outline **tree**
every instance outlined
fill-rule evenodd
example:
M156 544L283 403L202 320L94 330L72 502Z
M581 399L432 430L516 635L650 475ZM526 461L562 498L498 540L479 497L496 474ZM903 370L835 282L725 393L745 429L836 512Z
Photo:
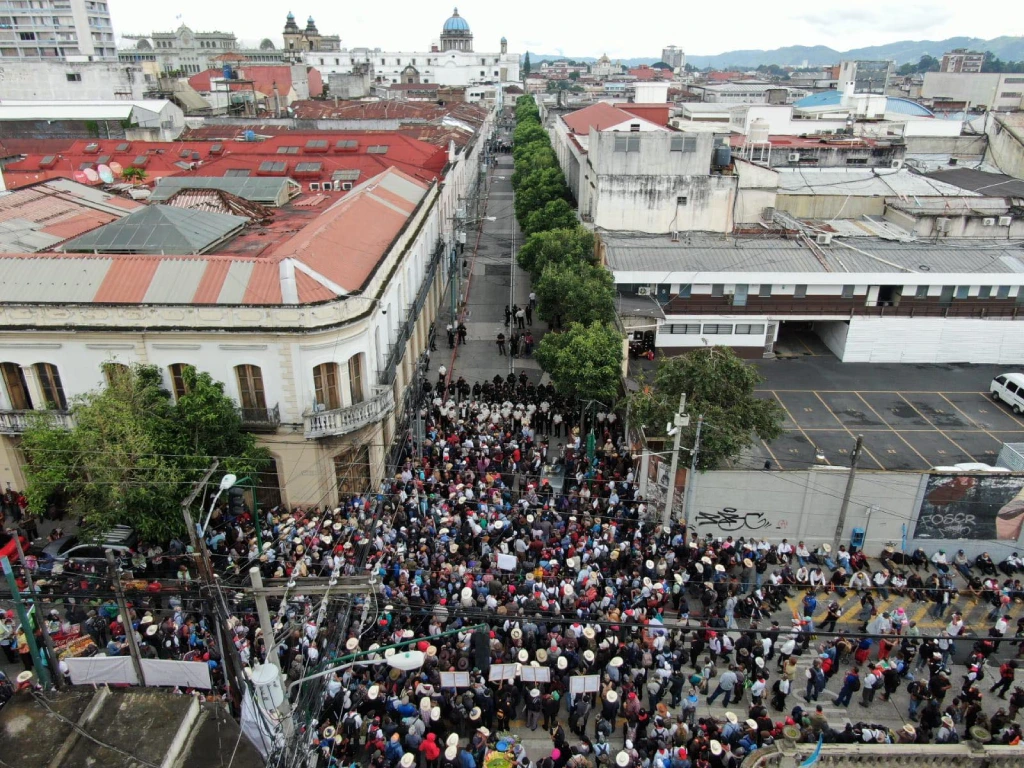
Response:
M519 251L517 258L519 266L535 277L539 276L549 263L594 263L594 234L583 227L578 225L571 228L542 231L529 235Z
M531 121L520 121L517 126L513 134L513 140L516 145L530 145L533 143L549 143L549 137L543 127L538 123Z
M525 55L522 67L522 73L524 76L531 74L531 66L530 55L528 50Z
M615 313L615 291L611 273L602 266L586 264L576 261L548 262L534 286L538 300L539 315L543 320L560 325L566 323L578 323L588 325L596 321L611 322Z
M656 69L667 70L672 71L672 66L663 61L659 61L652 64L651 67Z
M550 202L557 200L564 200L568 192L560 169L556 167L534 170L524 177L515 194L514 208L521 225L525 228L528 215L533 212L542 209ZM554 226L541 226L540 229L556 228ZM534 228L530 231L540 231Z
M573 322L564 333L549 333L544 336L537 348L536 357L543 369L548 372L556 389L560 394L611 403L617 395L621 376L622 346L623 339L620 333L610 326L599 322L595 322L588 326Z
M744 362L729 347L713 346L695 349L687 354L661 360L652 387L641 379L639 392L629 397L629 407L635 424L644 425L649 434L664 434L666 425L678 407L680 395L685 392L687 396L686 410L691 416L691 424L685 429L680 443L685 446L693 446L698 415L705 417L697 468L703 471L714 469L727 459L734 458L751 445L755 437L764 440L776 439L782 432L783 411L776 401L757 397L754 389L763 379L755 367Z
M574 70L570 72L568 76L570 80L574 81L578 80L579 76L579 72Z
M145 182L147 178L147 174L145 170L139 167L133 166L128 166L122 170L122 178L136 186Z
M578 221L575 209L563 197L549 201L542 208L536 208L526 215L525 221L522 225L524 233L528 235L538 232L553 229L563 229L578 226Z
M538 141L523 147L516 160L515 167L511 180L513 188L517 190L522 182L532 171L544 168L558 168L558 161L554 151L549 144Z
M254 476L270 457L266 450L257 446L254 437L243 430L237 406L224 392L222 384L188 366L182 375L186 393L175 402L164 388L158 367L137 365L124 375L113 377L108 388L87 393L71 402L74 428L64 430L43 414L32 422L21 439L26 458L27 495L32 509L44 509L55 492L64 493L74 514L83 518L87 530L101 532L119 524L133 527L145 541L163 544L171 537L185 532L180 505L191 484L199 480L214 457L225 457L220 464L226 472Z

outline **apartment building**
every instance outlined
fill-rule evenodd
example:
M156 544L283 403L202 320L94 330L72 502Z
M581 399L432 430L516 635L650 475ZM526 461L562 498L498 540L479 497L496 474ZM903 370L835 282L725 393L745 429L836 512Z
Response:
M110 10L106 0L0 0L0 61L11 59L56 59L81 62L86 61L117 60L117 54Z

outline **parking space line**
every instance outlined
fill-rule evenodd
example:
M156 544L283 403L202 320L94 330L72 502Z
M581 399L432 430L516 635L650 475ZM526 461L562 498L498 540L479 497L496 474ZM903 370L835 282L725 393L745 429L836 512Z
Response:
M940 397L948 403L970 423L978 427L977 431L983 432L993 439L997 444L1001 445L1003 441L995 437L990 430L981 427L979 422L960 409L947 397L942 393L938 393ZM975 430L961 430L964 432L974 431Z
M935 425L927 416L918 409L905 397L900 392L895 393L916 413L922 417L933 429L941 435L965 454L973 461L977 462L977 459L971 453L967 451L947 434L944 430Z
M774 390L768 390L776 399L796 428L805 438L814 450L818 453L819 447L810 438L810 437L796 419L782 400ZM825 456L825 462L830 465L832 464Z
M784 467L778 459L766 441L762 439L761 442L765 449L768 453L777 468L784 469Z
M989 405L994 405L1000 408L998 409L1007 415L1024 428L1024 422L1016 416L1011 409L1007 408L1002 401L995 402L991 397L992 396L979 392L975 392L978 396L983 398Z
M857 396L881 421L889 427L893 434L908 446L924 463L927 468L935 465L927 459L911 444L885 419L878 413L859 392L856 392Z
M814 393L817 398L838 423L840 427L844 430L856 441L856 436L838 417L828 404L824 400L816 390ZM885 470L885 467L865 445L864 452L875 462L879 469Z

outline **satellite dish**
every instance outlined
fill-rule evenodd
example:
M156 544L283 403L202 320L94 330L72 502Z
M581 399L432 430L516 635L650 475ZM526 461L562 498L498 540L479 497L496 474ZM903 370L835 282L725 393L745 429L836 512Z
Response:
M95 183L99 181L100 177L98 173L91 168L87 168L89 169L85 169L84 173L89 183Z
M88 178L84 172L78 170L73 172L73 178L76 182L84 184L88 182Z
M109 164L109 168L116 177L121 177L123 172L123 168L120 163L114 161Z
M97 172L99 177L103 182L109 184L114 182L114 175L111 168L104 164L98 165Z

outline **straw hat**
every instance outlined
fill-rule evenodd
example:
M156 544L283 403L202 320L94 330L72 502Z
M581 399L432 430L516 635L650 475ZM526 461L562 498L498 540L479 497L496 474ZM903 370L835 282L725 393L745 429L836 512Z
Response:
M529 653L525 648L518 651L517 658L520 663L527 663L529 659Z
M593 663L595 659L594 651L588 649L583 652L583 656L584 660L588 663Z
M618 656L614 656L609 662L609 666L614 667L620 667L623 663L623 659Z
M411 753L404 753L400 761L400 766L403 768L411 768L414 764L415 760L415 756Z
M368 690L367 694L367 698L371 700L376 700L380 693L380 689L378 685L372 685Z
M332 726L328 726L328 727L324 729L323 736L324 739L330 739L334 737L336 733L336 729Z
M356 650L359 646L359 641L357 637L352 637L347 640L345 646L347 650L352 651Z
M548 660L548 652L542 648L537 650L535 655L538 662L542 664L546 663Z
M721 564L720 563L715 565L715 568L716 572L723 573L726 571L725 566Z
M24 671L19 673L16 679L19 685L24 684L31 680L34 674L30 671Z
M458 752L458 748L455 746L451 746L446 748L444 755L446 760L450 761L454 761L456 759Z
M912 737L916 735L916 729L910 724L908 723L903 726L903 731Z
M605 700L610 703L616 703L618 700L618 693L614 690L609 690L605 696Z
M752 719L748 719L745 721L746 727L756 730L758 729L758 725L756 721Z
M535 698L540 696L541 694L539 689L538 688L534 688L530 690L529 694L530 696Z
M152 625L152 624L146 628L146 637L151 637L155 635L159 629L157 625Z
M517 626L511 630L510 635L513 640L520 640L522 637L522 631Z
M753 561L749 558L744 558L742 562L743 562L744 567L749 568L755 567Z
M683 584L684 578L683 580L683 576L681 573L677 573L675 574L674 575L674 579L677 584Z
M642 581L643 585L644 586L648 588L648 589L652 587L652 582L650 578L648 577L644 577Z
M824 543L822 546L823 551L827 554L828 554L832 551L832 547L829 543Z
M584 637L591 640L595 638L596 634L595 630L590 626L584 628L582 633Z
M721 755L723 750L722 745L719 741L713 739L710 743L710 749L712 754L716 756Z
M474 721L479 720L482 715L482 710L478 707L473 707L469 714L470 719Z
M459 739L459 735L456 733L451 733L446 740L446 746L457 746Z
M732 724L736 724L738 721L736 714L730 711L725 713L726 720Z
M441 716L441 710L439 706L433 706L430 711L430 717L432 721L436 721L440 720Z
M565 670L568 665L567 659L563 656L559 656L557 660L557 668L560 670Z
M477 729L478 732L482 733L485 737L489 737L491 733L488 728L482 726Z
M567 584L564 588L564 592L565 596L569 597L574 595L574 589L571 584Z
M713 565L712 561L710 557L705 555L701 557L701 562L706 565Z
M433 645L429 645L425 653L429 657L435 657L437 653L437 648Z
M629 754L625 751L621 751L617 753L615 760L616 764L620 768L626 768L630 762L630 758Z

